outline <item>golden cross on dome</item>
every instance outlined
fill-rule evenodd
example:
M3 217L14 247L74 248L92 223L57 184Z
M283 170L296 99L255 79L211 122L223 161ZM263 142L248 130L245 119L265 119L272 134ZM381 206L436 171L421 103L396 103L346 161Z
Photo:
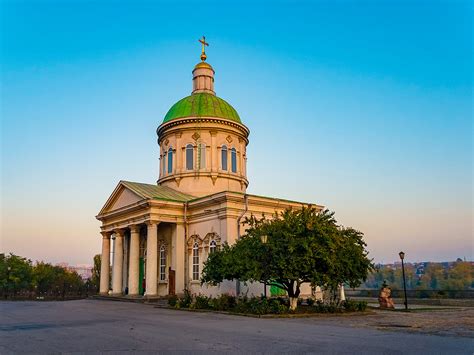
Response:
M209 46L205 39L205 37L203 34L202 39L197 40L202 44L202 48L201 59L203 61L205 61L207 57L205 53L205 46Z

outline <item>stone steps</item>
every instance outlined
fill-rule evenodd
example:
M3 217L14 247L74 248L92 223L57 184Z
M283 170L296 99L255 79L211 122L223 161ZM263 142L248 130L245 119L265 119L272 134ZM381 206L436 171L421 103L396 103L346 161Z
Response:
M155 305L159 307L168 307L168 299L163 297L152 298L148 298L141 296L136 297L124 296L111 296L95 295L91 297L91 298L99 300L116 301L121 302L129 302L138 303L151 304Z

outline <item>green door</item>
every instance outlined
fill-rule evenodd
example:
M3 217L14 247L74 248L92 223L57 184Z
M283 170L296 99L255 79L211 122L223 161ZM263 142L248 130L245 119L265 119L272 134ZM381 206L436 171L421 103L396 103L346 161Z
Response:
M270 292L271 296L284 296L286 295L286 291L283 289L272 285L270 289Z

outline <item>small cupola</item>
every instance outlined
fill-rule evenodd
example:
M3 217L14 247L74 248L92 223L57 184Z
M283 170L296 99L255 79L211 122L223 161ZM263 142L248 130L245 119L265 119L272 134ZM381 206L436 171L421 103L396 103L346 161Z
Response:
M192 94L199 93L207 93L215 95L214 86L214 76L215 72L211 65L205 62L207 58L205 51L205 46L209 46L205 39L204 35L199 41L202 45L201 62L196 65L193 71L193 87Z

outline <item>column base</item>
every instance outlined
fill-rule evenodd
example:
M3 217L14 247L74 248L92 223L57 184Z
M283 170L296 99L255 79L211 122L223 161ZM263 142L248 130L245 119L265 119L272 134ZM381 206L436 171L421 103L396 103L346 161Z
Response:
M121 292L117 293L111 293L110 296L117 297L121 297L125 295Z
M102 296L108 296L109 294L108 290L107 292L100 292L99 295Z

